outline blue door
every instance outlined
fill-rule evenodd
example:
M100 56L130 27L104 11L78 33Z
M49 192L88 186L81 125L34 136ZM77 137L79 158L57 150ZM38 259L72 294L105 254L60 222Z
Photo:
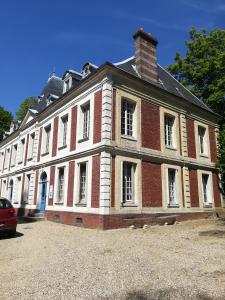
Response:
M40 212L45 212L46 202L47 186L47 175L44 171L41 176L41 180L40 185L41 183L40 190Z

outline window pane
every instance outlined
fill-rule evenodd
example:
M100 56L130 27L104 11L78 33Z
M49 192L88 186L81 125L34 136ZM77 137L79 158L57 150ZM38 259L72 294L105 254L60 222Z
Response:
M123 195L122 196L122 202L125 203L130 203L134 202L134 165L131 163L123 163L123 174L122 191Z
M127 135L129 136L133 136L133 121L135 106L134 104L124 100L122 101L121 114L121 134Z
M176 170L172 169L168 169L168 197L169 205L175 205L177 204L176 193Z
M210 177L206 174L203 174L202 176L202 180L203 196L203 201L206 203L210 202L209 201L208 192L208 177Z
M63 202L64 200L64 168L60 168L59 171L58 187L58 200L59 202Z
M165 145L168 146L172 147L173 145L173 130L174 118L169 116L165 116L164 124L165 128L164 130L165 132Z
M202 127L199 126L198 128L199 140L200 153L203 154L205 153L205 146L204 148L205 140L205 133L206 129Z
M82 163L84 164L80 164L80 192L79 199L80 203L86 203L86 163Z
M82 108L83 114L83 138L87 138L89 137L89 133L90 117L90 106L89 104L87 105Z
M67 145L67 128L68 122L68 118L67 116L63 118L62 119L62 144L63 146Z

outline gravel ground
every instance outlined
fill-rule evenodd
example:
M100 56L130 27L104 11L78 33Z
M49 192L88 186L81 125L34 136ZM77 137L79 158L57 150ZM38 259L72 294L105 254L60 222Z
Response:
M126 229L103 231L85 229L49 222L27 223L18 225L18 233L16 237L11 239L5 238L0 238L0 299L92 299L138 299L142 300L149 299L155 300L174 299L197 299L201 300L218 299L225 299L225 225L221 221L207 220L185 222L171 226L152 226L146 230L140 229L132 230Z

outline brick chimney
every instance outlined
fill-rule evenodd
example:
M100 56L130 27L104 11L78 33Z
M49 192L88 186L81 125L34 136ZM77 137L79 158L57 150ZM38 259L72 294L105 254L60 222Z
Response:
M158 43L158 41L150 34L152 33L146 33L143 28L140 28L133 36L135 44L135 61L137 70L143 80L158 82L157 66L157 62L156 47Z

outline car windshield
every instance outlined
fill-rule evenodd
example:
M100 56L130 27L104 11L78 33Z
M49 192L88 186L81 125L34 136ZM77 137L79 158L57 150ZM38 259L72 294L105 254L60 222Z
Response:
M0 199L0 209L11 208L12 208L12 206L10 202L6 199Z

